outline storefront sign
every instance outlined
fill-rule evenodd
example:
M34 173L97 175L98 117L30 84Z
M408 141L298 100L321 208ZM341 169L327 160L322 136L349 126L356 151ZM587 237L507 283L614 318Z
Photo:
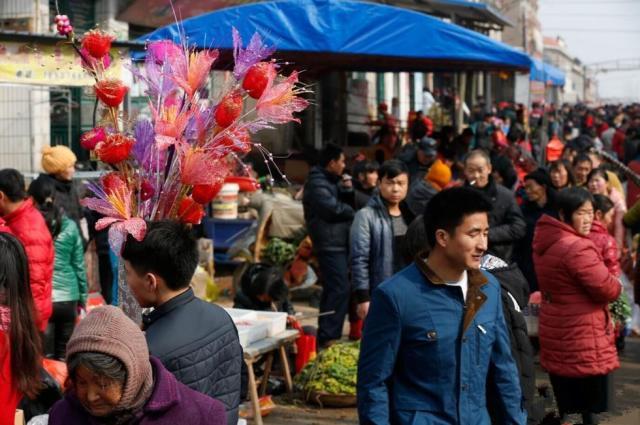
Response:
M7 83L59 86L91 86L95 83L93 79L81 66L81 60L71 45L64 43L48 46L36 45L32 43L18 43L6 42L0 44L0 82ZM110 66L111 77L120 78L121 68L120 62L116 60Z

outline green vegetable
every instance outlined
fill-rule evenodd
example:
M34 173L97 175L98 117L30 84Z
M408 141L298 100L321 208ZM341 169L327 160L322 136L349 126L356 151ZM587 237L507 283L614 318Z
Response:
M608 305L613 319L616 324L620 324L624 326L627 320L631 318L632 314L632 308L627 295L624 290L623 290L617 300Z
M300 386L304 392L309 392L313 391L338 395L356 395L357 367L360 349L360 342L353 342L351 343L341 343L333 345L320 353L317 358L307 364L299 374L295 377L296 384Z
M296 251L296 247L292 244L286 242L278 238L271 238L262 252L262 256L265 261L273 265L281 266L293 261Z

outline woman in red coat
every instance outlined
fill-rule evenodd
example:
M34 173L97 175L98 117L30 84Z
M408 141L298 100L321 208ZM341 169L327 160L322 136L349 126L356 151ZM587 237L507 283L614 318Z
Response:
M570 188L560 192L557 199L557 206L561 221L545 215L537 223L533 244L533 258L537 277L543 300L540 312L539 330L540 348L540 363L549 373L560 414L581 413L584 425L597 423L594 414L607 411L609 404L608 396L609 374L619 366L614 340L614 329L607 305L619 297L621 286L616 277L610 273L596 247L588 237L594 217L593 198L584 188Z
M16 407L23 396L33 397L37 394L41 384L39 368L41 354L40 341L40 336L35 325L34 305L29 283L29 275L26 256L23 247L16 238L5 232L0 232L0 424L13 424Z
M28 258L31 289L36 309L36 324L40 331L44 332L52 312L52 282L55 252L52 238L42 214L35 207L32 200L27 198L23 176L15 169L2 169L0 173L0 214L12 232L24 247Z

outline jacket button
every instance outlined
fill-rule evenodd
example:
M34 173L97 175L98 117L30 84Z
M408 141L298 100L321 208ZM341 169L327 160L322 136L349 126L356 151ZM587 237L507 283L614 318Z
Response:
M468 389L468 385L466 384L462 384L461 387L462 391L466 391Z
M465 336L463 337L462 338L462 342L465 343L467 342L467 337Z

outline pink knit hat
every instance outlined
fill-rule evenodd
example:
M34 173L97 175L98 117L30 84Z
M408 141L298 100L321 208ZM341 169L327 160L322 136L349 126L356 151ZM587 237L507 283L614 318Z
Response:
M85 352L95 352L110 355L123 363L126 369L127 375L122 397L117 407L118 410L136 410L142 407L150 397L153 387L152 367L149 358L149 353L145 337L141 329L118 308L114 306L103 306L94 309L77 325L68 343L66 351L67 363L74 354Z

